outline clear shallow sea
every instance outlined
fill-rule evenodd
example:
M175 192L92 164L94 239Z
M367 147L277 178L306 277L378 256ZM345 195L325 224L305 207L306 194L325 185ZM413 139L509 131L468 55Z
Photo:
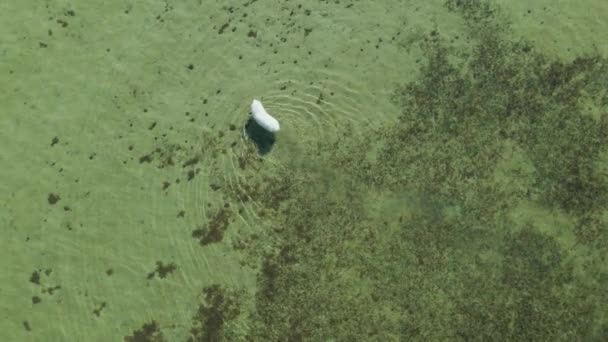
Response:
M606 132L598 122L608 116L606 59L608 47L603 36L608 30L608 1L491 1L501 15L484 15L473 0L463 12L448 9L442 1L126 1L81 2L24 0L0 3L0 341L138 341L235 340L351 341L446 340L603 340L608 332L605 303L608 216L604 206L606 177ZM253 98L259 98L282 125L270 152L261 157L243 131ZM487 46L484 72L508 85L469 87L451 82L456 75L476 79L475 65L465 61ZM538 66L517 59L508 46L522 37L530 42L533 54L547 59ZM511 102L492 101L483 91L494 91L497 99L535 94L531 101L513 102L520 114L492 122ZM470 37L472 26L501 36ZM524 84L557 84L536 94ZM424 127L438 127L414 137L414 120ZM494 72L513 59L510 76ZM450 62L459 71L446 76L439 70ZM458 104L449 101L459 88L466 89ZM410 83L408 104L397 91ZM575 64L577 57L596 53L599 57ZM449 130L439 122L462 122ZM474 113L451 111L457 105ZM438 36L448 49L432 43Z

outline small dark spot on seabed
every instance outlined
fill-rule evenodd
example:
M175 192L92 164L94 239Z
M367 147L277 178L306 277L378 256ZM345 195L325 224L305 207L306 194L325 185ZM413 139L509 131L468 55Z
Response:
M252 30L250 30L247 35L248 37L252 38L256 38L257 36L257 32Z
M52 296L55 290L60 290L61 288L61 286L59 285L55 285L57 286L49 287L47 288L42 290L42 293L47 293Z
M195 171L193 170L189 170L187 173L187 179L188 181L192 180L195 176Z
M59 138L56 136L54 137L53 137L50 145L51 147L55 145L59 142Z
M44 48L48 47L49 46L45 43L41 42L39 42L39 47Z
M162 189L165 190L170 186L170 182L166 181L165 182L164 180Z
M41 298L38 296L33 296L32 299L32 304L37 304L41 302Z
M150 130L154 129L157 124L156 120L155 122L154 122L147 128Z
M52 193L51 192L48 196L48 203L52 205L56 204L61 198L58 194Z
M200 160L198 156L196 156L188 160L183 164L183 168L185 168L191 166L196 165L199 161Z
M229 23L226 23L222 25L218 31L218 34L223 34L226 28L227 29L229 25Z
M23 325L25 330L27 331L31 331L32 330L30 325L28 321L23 321Z
M186 67L190 70L193 70L194 69L194 65L192 64L190 64Z
M153 158L152 158L151 154L146 154L148 155L145 155L139 158L139 162L142 163L147 162L145 163L149 163L151 162Z
M106 307L107 307L107 303L106 302L102 302L98 308L93 310L93 312L98 318L100 315L102 310Z
M113 269L109 268L111 269L106 270L106 272L105 272L107 276L111 276L113 273Z
M157 274L159 278L163 279L167 277L167 275L172 273L177 269L177 265L175 263L163 264L163 262L157 260L156 265L156 269L152 272L147 275L147 279L152 279Z
M177 215L178 218L183 218L185 214L185 211L184 210L180 210Z
M320 93L317 100L316 99L316 104L321 104L321 102L322 102L324 98L323 93Z

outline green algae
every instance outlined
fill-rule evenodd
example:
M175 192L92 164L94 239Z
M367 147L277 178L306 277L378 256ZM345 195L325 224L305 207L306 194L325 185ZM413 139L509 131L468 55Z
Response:
M12 298L0 334L7 340L49 339L74 340L121 337L128 341L537 341L603 341L608 335L606 316L607 186L607 59L599 51L571 52L568 59L547 54L546 43L520 38L512 27L510 14L491 2L475 0L445 1L445 23L426 25L428 12L438 12L435 2L411 2L401 28L389 17L380 33L370 29L377 21L377 11L403 4L351 2L287 3L276 8L254 1L215 8L204 3L124 5L119 11L81 6L74 11L52 1L25 20L13 15L12 41L0 53L10 57L3 103L15 113L1 120L7 127L45 140L18 138L18 148L3 150L0 158L25 167L4 169L8 194L0 219L7 229L4 247L7 253L4 291ZM274 96L276 108L286 109L311 95L312 102L295 108L311 116L284 115L286 127L273 150L262 158L251 142L240 140L248 103L233 104L253 90ZM334 100L362 96L352 78L340 78L337 65L368 82L380 108L359 111ZM354 44L321 39L324 24L330 32L370 31ZM391 99L400 114L390 121L382 85L394 79L396 69L402 77ZM50 165L40 171L47 182L39 189L26 169L37 170L48 158ZM267 76L279 70L285 78L265 89ZM270 14L262 29L253 19L258 10ZM322 114L330 126L324 131L310 123ZM354 116L362 113L379 120L373 128ZM106 27L120 27L122 38L108 39ZM50 16L48 33L31 23ZM88 26L93 17L108 21L104 29ZM296 80L315 86L304 97ZM395 69L385 52L403 56ZM353 111L351 126L335 118ZM91 46L81 53L64 53L79 49L85 41ZM93 59L106 73L91 72ZM360 20L368 8L374 20ZM290 58L301 45L309 50ZM239 83L243 74L258 75ZM31 100L43 88L41 100Z
M272 252L263 257L249 339L263 341L347 341L450 340L483 341L602 340L606 333L605 309L600 305L607 299L604 291L606 270L599 261L606 256L606 220L601 216L606 206L608 179L598 165L608 146L607 85L608 60L599 54L587 54L566 62L542 54L530 41L515 38L499 8L485 1L446 1L446 8L462 17L468 33L466 48L455 46L434 29L417 42L426 57L417 80L398 86L393 99L403 110L398 123L385 129L367 132L363 137L349 132L309 153L317 166L284 171L276 170L256 198L267 208L271 208ZM513 219L522 205L538 205L546 211L558 211L580 224L568 226L577 239L571 242L540 228L541 223L532 219L521 222ZM593 255L598 266L580 269L580 255ZM276 183L291 191L277 202ZM601 108L599 117L587 115L589 105Z

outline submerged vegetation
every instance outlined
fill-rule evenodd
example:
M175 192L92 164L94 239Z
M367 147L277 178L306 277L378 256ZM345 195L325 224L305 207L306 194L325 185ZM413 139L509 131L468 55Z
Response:
M394 100L403 109L397 125L364 135L348 132L307 152L313 164L282 168L264 163L258 158L238 157L243 172L259 175L261 169L277 168L263 173L263 178L245 177L237 187L223 186L237 202L255 202L268 228L233 243L261 263L252 311L245 315L242 307L220 287L206 289L207 304L199 308L198 326L191 331L196 340L231 341L237 329L238 340L265 341L398 341L402 340L507 341L599 341L608 338L606 312L608 272L603 266L608 250L606 211L608 200L608 175L603 167L608 151L608 60L598 54L587 54L566 62L545 55L525 39L515 39L499 9L482 0L448 0L445 7L462 17L468 32L466 48L454 43L435 29L418 42L425 56L419 79L396 88ZM238 329L224 326L239 317ZM558 220L544 220L542 216L562 218Z
M566 63L544 55L526 40L514 40L500 12L483 1L447 1L447 8L462 15L468 27L470 50L457 49L435 30L419 42L426 57L418 81L402 85L394 96L403 109L399 124L370 138L341 138L338 144L323 146L314 154L336 172L327 186L320 179L328 176L307 170L303 180L291 182L293 200L286 204L275 224L281 227L275 253L263 260L251 333L254 340L443 340L600 340L606 337L608 327L599 304L606 301L606 270L586 259L602 260L606 255L606 223L602 215L608 199L608 180L599 163L608 146L608 91L608 60L598 55L584 55ZM560 212L576 223L568 226L576 241L559 238L551 227L541 228L543 222L514 220L513 216L521 205ZM368 205L371 197L390 207L381 209ZM375 142L379 145L373 158L366 153ZM272 192L260 196L260 200L272 198ZM313 191L307 186L319 184Z

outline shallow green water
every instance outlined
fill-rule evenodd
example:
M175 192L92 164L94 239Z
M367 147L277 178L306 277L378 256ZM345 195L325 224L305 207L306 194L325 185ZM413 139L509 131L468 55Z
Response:
M608 59L603 33L608 31L608 4L603 1L493 1L488 8L474 1L396 1L195 1L177 2L151 1L106 1L93 4L59 1L17 1L0 3L0 219L2 259L0 277L0 341L467 341L471 340L600 341L608 337L607 299L608 203ZM243 131L252 98L259 98L282 126L270 153L261 157Z

